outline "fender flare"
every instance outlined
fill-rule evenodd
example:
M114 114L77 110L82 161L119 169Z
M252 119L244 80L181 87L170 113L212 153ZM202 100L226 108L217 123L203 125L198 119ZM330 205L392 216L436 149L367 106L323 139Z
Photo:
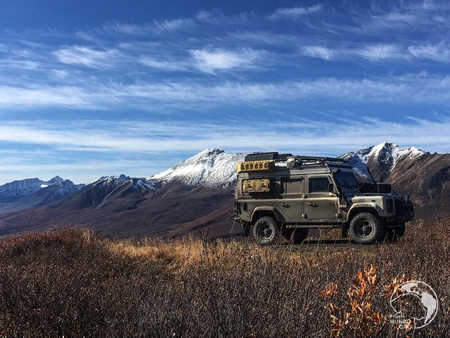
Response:
M258 217L255 216L258 214L268 216L271 214L273 215L276 221L280 224L284 223L284 218L281 214L277 209L277 208L269 206L262 206L260 207L256 207L252 213L251 222L254 223Z
M378 217L382 217L383 213L383 211L377 203L360 203L356 204L353 204L348 213L348 220L346 221L350 222L353 217L357 214L361 212L370 212L374 214Z

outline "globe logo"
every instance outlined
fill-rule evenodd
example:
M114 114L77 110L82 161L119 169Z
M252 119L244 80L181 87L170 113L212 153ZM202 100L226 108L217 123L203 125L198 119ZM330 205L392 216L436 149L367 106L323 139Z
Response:
M414 329L420 329L430 324L436 316L438 311L438 299L433 289L427 284L420 281L412 280L400 284L390 297L390 304L395 313L391 318L391 323L399 324L401 328L410 325Z

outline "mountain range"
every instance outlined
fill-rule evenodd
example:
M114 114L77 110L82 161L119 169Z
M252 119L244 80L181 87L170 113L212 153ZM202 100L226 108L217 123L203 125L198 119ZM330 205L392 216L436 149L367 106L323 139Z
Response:
M233 224L233 193L236 176L236 162L244 160L245 154L234 154L215 149L207 149L163 172L148 178L134 178L123 175L103 177L87 185L75 185L71 181L56 177L47 182L36 179L17 181L0 186L0 235L68 226L88 228L116 237L139 237L150 236L168 239L188 234L228 237L239 233L239 227ZM404 149L389 142L341 155L353 165L357 174L362 177L373 177L378 181L391 183L397 193L412 194L417 218L426 218L450 215L446 205L450 198L450 154L433 154L413 147Z

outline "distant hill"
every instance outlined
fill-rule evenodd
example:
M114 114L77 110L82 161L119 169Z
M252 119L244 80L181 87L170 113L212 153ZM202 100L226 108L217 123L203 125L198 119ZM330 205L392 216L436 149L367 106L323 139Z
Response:
M217 237L230 237L233 221L234 184L236 178L236 163L244 159L244 154L232 154L216 149L207 149L165 171L150 178L132 178L124 175L105 177L83 187L74 188L64 196L51 201L50 196L57 196L56 192L65 185L59 186L41 188L33 194L16 200L13 204L22 206L18 209L5 209L4 205L0 205L0 235L33 230L43 230L58 226L70 226L90 228L117 237L134 237L151 236L165 238L171 238L191 233L197 235L209 235ZM353 164L359 176L373 176L378 180L391 183L397 192L412 195L416 210L416 218L423 218L450 215L446 202L450 200L449 154L432 154L413 147L404 149L389 143L384 143L369 148L341 155ZM233 229L236 235L239 231L237 224Z
M85 185L76 185L69 180L65 180L58 176L57 176L48 181L43 181L37 178L28 179L11 182L0 186L0 214L40 207L45 206L65 198L81 189Z

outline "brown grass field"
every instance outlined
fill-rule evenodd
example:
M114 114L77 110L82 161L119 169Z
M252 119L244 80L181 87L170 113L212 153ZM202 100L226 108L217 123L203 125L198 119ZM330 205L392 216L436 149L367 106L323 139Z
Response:
M406 336L425 337L445 337L450 330L450 276L449 257L450 239L448 218L428 222L420 221L408 225L406 235L395 244L385 243L369 246L346 244L328 239L311 240L301 245L282 244L272 247L259 247L247 241L233 242L187 239L166 242L154 240L114 240L86 231L66 229L43 233L32 233L3 239L0 245L0 335L10 337L20 336L77 337L325 337L333 336L352 337ZM389 321L394 312L389 303L389 298L401 282L418 279L432 286L440 301L436 318L427 326L414 332L410 327L400 328Z

